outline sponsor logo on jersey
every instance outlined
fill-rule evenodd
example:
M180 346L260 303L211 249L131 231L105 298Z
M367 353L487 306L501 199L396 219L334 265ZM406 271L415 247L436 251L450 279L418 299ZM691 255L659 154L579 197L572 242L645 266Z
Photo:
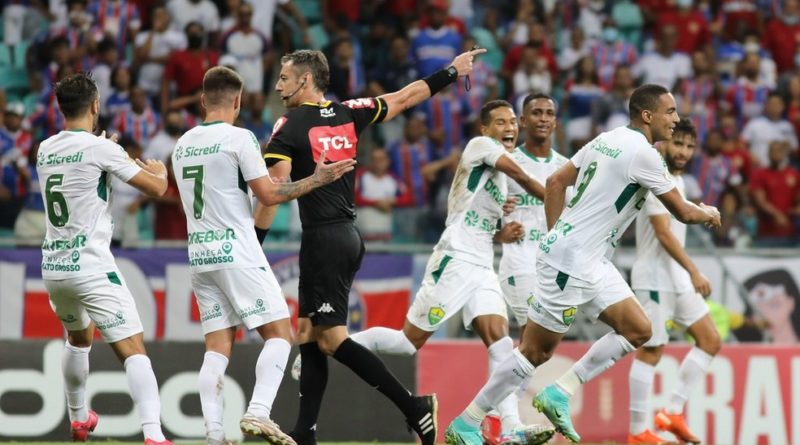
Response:
M527 193L521 193L513 195L514 198L516 198L516 207L518 208L522 207L535 206L542 206L544 201L534 196Z
M336 116L336 114L333 108L321 108L320 111L320 116L324 118L328 118Z
M177 147L174 155L176 160L179 160L185 157L195 157L202 156L219 153L220 149L220 144L218 143L211 146L203 147L187 147L179 146Z
M320 126L309 129L308 135L314 161L317 162L322 152L326 152L326 161L334 162L348 159L352 159L356 157L356 149L358 141L354 124L351 122L346 124L337 126Z
M575 307L571 307L562 311L562 319L565 325L569 326L570 325L574 322L576 313L577 313L577 308Z
M66 164L81 163L83 159L83 151L80 151L73 154L64 156L60 156L54 153L46 156L46 161L42 156L37 155L37 166L42 166L42 162L47 165L57 165Z
M428 320L431 325L435 325L441 322L445 318L446 313L441 305L436 307L431 307L428 312Z
M591 147L593 150L610 157L614 159L618 158L621 153L621 149L615 149L608 146L604 141L600 140L596 140Z
M356 98L358 99L353 99L342 102L342 105L352 109L365 108L375 108L374 100L370 98Z
M190 245L194 244L207 243L218 241L223 241L236 240L237 238L234 229L230 228L194 232L188 233L188 244ZM229 253L230 249L225 254Z
M55 240L45 239L41 247L44 250L50 251L67 250L75 249L85 247L87 238L85 234L80 234L69 240Z
M505 203L506 199L505 193L501 190L499 186L490 179L488 179L484 185L484 189L490 196L494 200L499 204L502 205Z

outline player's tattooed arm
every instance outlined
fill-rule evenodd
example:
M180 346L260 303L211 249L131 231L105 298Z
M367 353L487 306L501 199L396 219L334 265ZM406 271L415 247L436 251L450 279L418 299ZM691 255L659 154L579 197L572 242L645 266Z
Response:
M314 174L297 182L281 183L272 182L267 176L261 177L266 180L258 183L249 184L262 204L269 206L295 199L315 189L335 181L345 174L353 170L356 163L355 159L348 159L328 164L324 164L325 156L325 151L319 157Z

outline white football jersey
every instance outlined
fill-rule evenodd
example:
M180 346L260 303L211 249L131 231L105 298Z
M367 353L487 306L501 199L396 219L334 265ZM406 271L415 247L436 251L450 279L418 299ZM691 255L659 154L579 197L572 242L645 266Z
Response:
M498 273L500 279L504 280L513 275L534 273L539 242L544 239L547 229L543 201L528 193L518 184L512 180L508 180L508 195L517 199L515 211L504 217L505 222L514 221L522 224L525 231L525 237L518 242L501 244L503 251L499 266ZM523 169L543 184L548 177L569 160L552 149L549 157L543 158L536 157L524 149L524 145L520 145L514 151L509 154ZM567 193L567 199L570 198L571 186Z
M203 272L212 270L237 268L267 267L268 263L254 232L253 203L247 181L269 175L261 154L260 145L251 131L221 122L203 123L191 129L180 138L172 155L172 166L187 220L189 261L193 272Z
M658 198L651 194L647 196L644 206L636 220L636 249L637 257L632 267L631 274L631 286L634 290L663 291L680 293L693 291L689 273L675 260L667 252L656 237L655 231L650 221L650 216L664 214L670 216L670 229L680 243L681 247L685 246L686 233L687 229L685 225L672 216L664 205ZM681 195L685 197L685 188L683 176L670 176Z
M446 255L489 268L493 267L493 237L502 214L502 208L507 196L507 176L493 168L498 159L507 153L504 147L497 141L488 137L481 136L472 139L463 151L448 197L448 213L445 230L434 250L441 250Z
M675 187L669 178L663 159L642 133L627 127L620 127L599 135L575 154L570 160L579 171L574 190L575 196L569 201L557 222L540 244L540 257L547 264L561 272L579 279L595 283L602 279L602 270L595 267L604 257L610 258L622 235L643 205L648 190L659 196L668 192Z
M99 137L82 130L64 130L41 143L37 157L37 168L46 208L46 238L42 245L42 278L47 279L59 279L113 272L117 270L110 248L113 224L109 208L110 190L108 173L126 182L141 171L121 146L107 139Z

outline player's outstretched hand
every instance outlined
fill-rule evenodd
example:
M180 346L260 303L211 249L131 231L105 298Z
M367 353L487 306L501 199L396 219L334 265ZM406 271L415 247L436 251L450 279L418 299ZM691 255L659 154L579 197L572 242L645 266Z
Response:
M706 276L699 272L690 275L692 284L695 289L695 291L702 295L704 298L709 296L712 290L710 282Z
M102 138L106 138L110 140L115 143L117 143L119 138L119 134L117 133L110 134L109 136L106 136L106 130L102 131L100 137Z
M144 170L156 176L166 179L167 177L167 170L165 166L162 161L158 160L149 159L145 161L141 161L140 159L135 159L136 164Z
M314 175L323 185L330 183L338 179L346 173L351 171L355 168L356 160L352 159L347 159L329 164L325 164L325 160L327 151L323 150L318 160Z
M519 241L523 239L525 235L525 231L523 225L516 221L512 221L505 224L500 230L495 237L495 241L502 243L513 243Z
M462 53L454 58L451 64L457 71L459 76L466 76L472 72L473 65L473 61L476 56L485 53L487 50L484 48L479 48Z
M713 206L709 206L700 202L700 207L709 215L709 219L705 223L706 227L716 229L721 227L721 216L717 208Z

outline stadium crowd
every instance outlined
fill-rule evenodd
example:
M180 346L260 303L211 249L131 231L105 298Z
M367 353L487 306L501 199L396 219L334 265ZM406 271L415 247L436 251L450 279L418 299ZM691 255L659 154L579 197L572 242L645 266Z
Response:
M120 143L131 156L168 161L178 136L200 121L199 95L205 70L218 64L233 67L245 79L245 94L238 124L253 131L264 149L270 137L274 119L285 111L273 91L280 56L298 47L324 50L330 66L330 100L383 95L431 73L476 44L489 52L475 62L473 75L362 138L357 186L358 223L366 239L396 242L436 242L444 226L448 188L463 145L479 131L478 112L485 101L503 97L518 106L531 91L552 94L560 105L555 147L567 157L600 132L627 123L627 101L636 85L654 82L674 91L680 115L690 117L698 130L698 149L685 177L688 198L719 207L724 225L711 234L718 246L795 247L800 241L800 162L798 147L800 124L800 0L564 0L263 0L5 0L1 23L4 41L0 49L0 232L21 245L39 245L44 237L44 205L36 171L38 142L64 129L52 88L54 82L76 71L90 71L99 86L102 108L99 130L120 133ZM186 240L186 224L173 176L164 197L149 199L125 183L114 184L115 244L134 247L140 239ZM300 236L295 203L282 208L270 234L272 240Z

